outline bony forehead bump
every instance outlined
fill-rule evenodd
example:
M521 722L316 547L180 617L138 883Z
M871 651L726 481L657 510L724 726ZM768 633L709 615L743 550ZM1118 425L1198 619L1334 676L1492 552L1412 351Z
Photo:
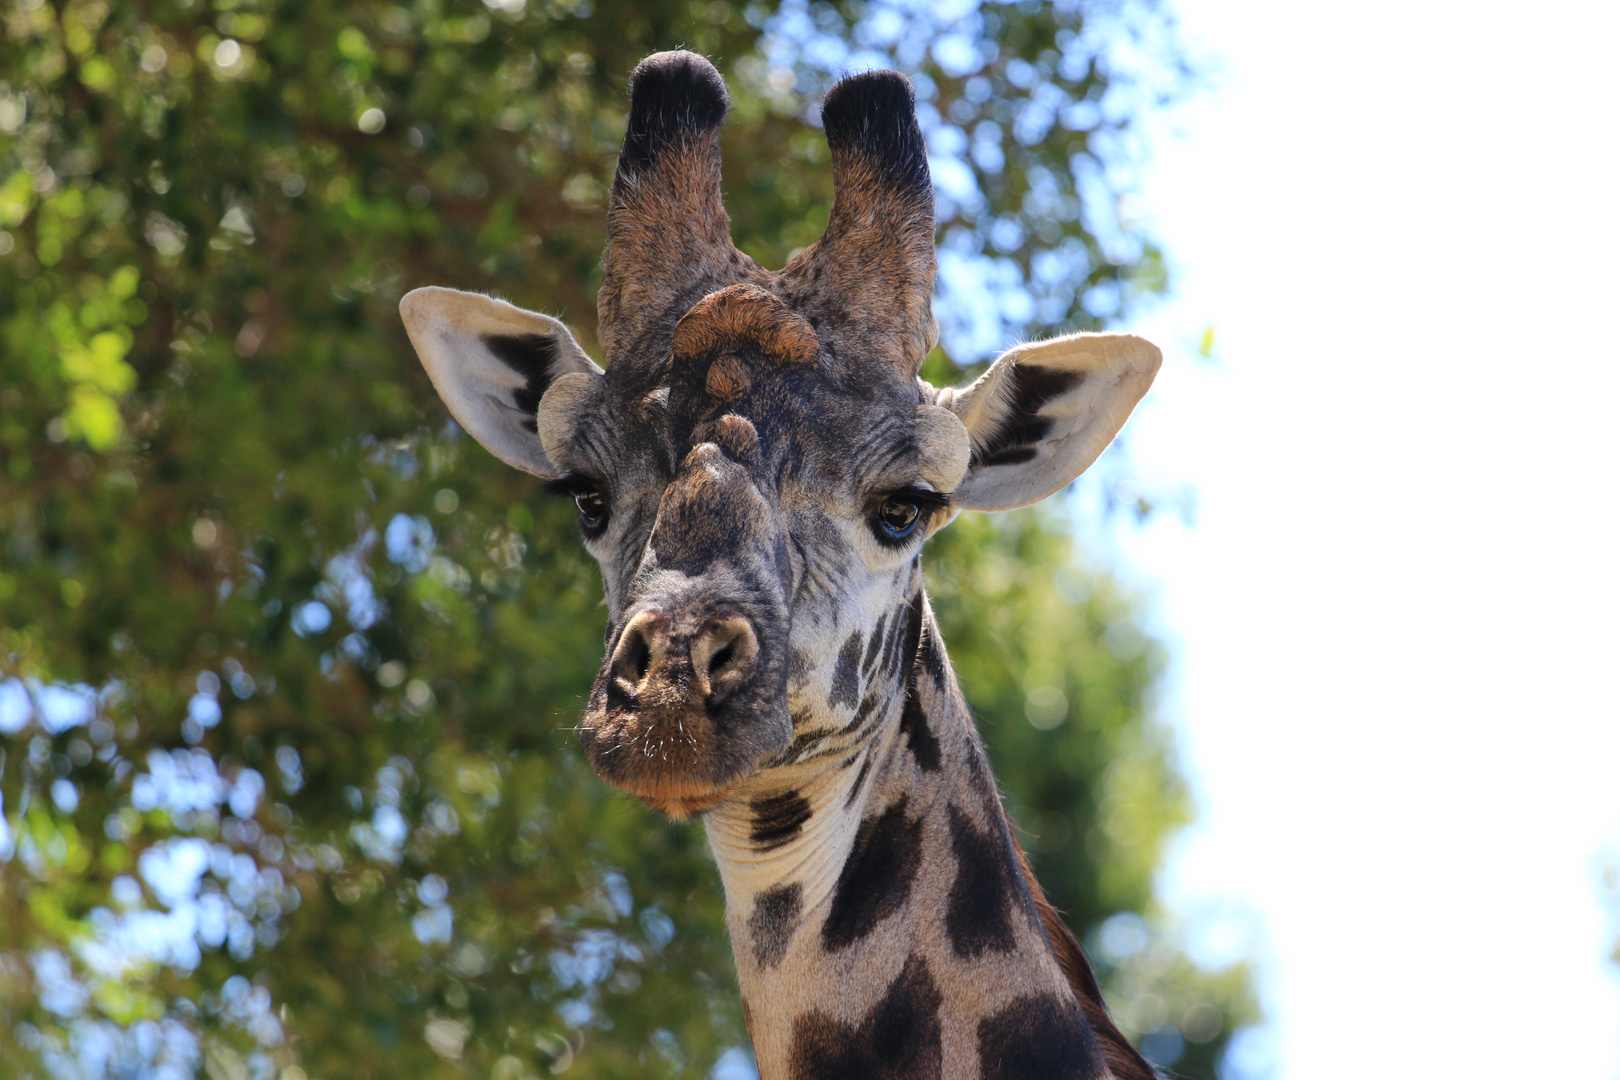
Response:
M752 284L738 284L707 294L685 313L675 325L672 340L672 366L678 368L710 362L743 344L755 346L763 356L781 366L816 365L821 344L810 323L770 291Z

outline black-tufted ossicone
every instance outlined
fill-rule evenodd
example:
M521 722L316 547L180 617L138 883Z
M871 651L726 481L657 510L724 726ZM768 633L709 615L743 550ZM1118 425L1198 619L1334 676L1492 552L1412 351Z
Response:
M860 356L868 363L911 380L938 334L929 304L936 270L934 204L924 140L916 119L914 97L909 81L896 71L876 71L853 76L835 85L824 100L822 119L832 161L834 200L825 234L781 272L790 294L808 297L801 310L840 354Z
M650 55L637 66L630 80L630 115L618 168L638 172L645 170L663 147L713 136L723 124L730 102L723 78L708 60L689 51L672 51Z
M896 197L914 199L932 212L932 190L923 137L916 119L914 94L907 78L895 71L872 71L844 79L833 87L823 103L822 121L833 162L835 183L861 179L853 174L858 170L869 171L891 188Z

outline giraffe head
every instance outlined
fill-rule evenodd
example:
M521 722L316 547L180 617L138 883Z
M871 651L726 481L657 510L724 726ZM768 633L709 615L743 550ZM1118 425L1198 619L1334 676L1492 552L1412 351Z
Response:
M704 58L677 51L648 57L632 75L630 120L612 194L598 319L607 368L597 367L560 322L483 295L419 288L401 301L405 324L430 377L458 421L491 452L576 498L583 542L602 567L609 615L606 653L580 730L584 752L600 777L677 816L709 808L758 776L824 753L848 754L898 688L908 633L915 650L921 543L960 510L999 510L1029 504L1067 485L1107 446L1154 377L1159 350L1131 335L1076 335L1014 348L969 387L936 389L916 375L938 332L929 306L935 271L932 186L909 83L893 71L845 78L827 95L822 112L836 189L826 234L779 272L767 272L733 247L720 197L719 130L729 104L722 79Z

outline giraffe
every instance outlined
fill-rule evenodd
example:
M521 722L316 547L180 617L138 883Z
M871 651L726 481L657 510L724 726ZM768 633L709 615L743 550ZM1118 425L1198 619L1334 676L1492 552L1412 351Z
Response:
M1153 380L1161 354L1130 334L1078 334L1013 347L968 387L935 389L917 374L938 333L930 306L935 270L933 193L909 81L894 71L852 75L826 94L822 114L836 188L825 235L774 273L734 249L720 195L719 131L730 103L723 80L709 61L686 51L647 57L630 79L630 117L610 201L598 313L605 371L558 321L487 296L428 286L407 294L400 307L411 342L452 415L490 452L575 500L583 543L601 566L609 629L580 730L581 750L599 777L676 818L701 815L720 873L747 1025L762 1080L1100 1080L1139 1080L1156 1074L1112 1023L1082 951L1038 886L1014 837L923 587L921 544L962 510L996 511L1029 504L1068 485L1110 442Z

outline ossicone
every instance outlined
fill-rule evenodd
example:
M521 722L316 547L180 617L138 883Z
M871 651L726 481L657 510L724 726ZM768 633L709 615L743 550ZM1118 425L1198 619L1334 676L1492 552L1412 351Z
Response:
M845 78L828 92L821 116L833 164L834 202L825 234L782 271L784 280L802 282L847 315L835 329L842 350L892 365L906 379L914 375L938 334L930 307L936 269L934 203L925 145L916 117L914 95L909 81L897 71L874 71Z

